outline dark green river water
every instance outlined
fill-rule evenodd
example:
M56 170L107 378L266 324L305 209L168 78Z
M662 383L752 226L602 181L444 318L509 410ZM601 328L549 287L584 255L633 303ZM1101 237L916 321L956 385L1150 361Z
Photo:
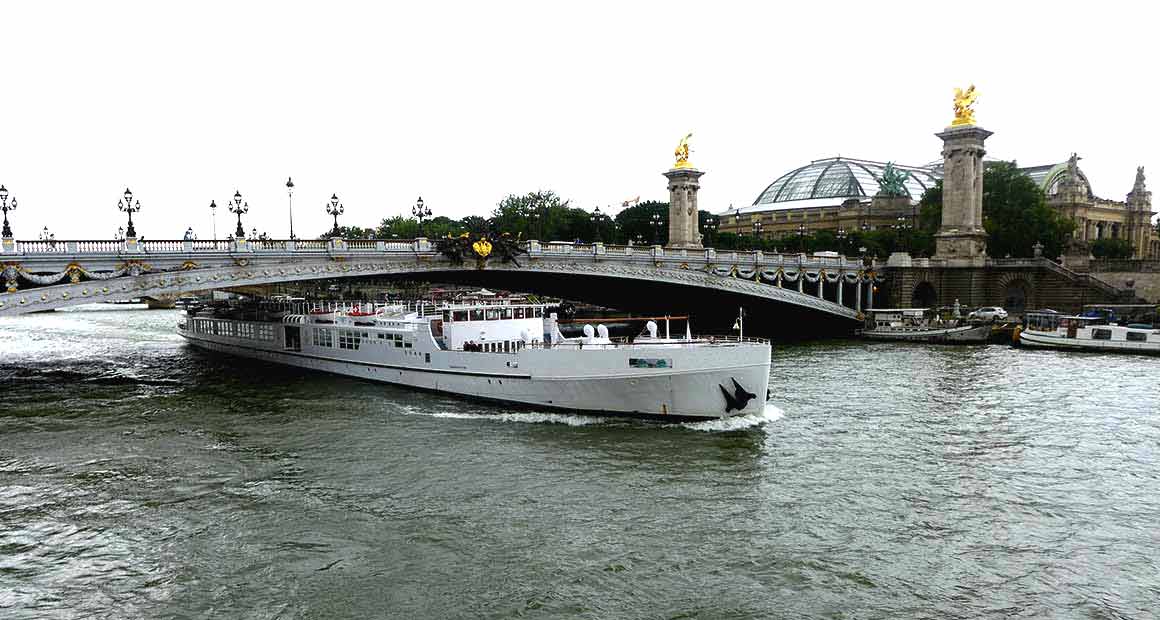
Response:
M672 426L571 415L525 412L199 352L175 336L176 311L78 310L0 320L0 618L1141 618L1156 617L1160 588L1160 358L1026 351L1005 346L932 348L851 341L773 347L774 396L763 417Z

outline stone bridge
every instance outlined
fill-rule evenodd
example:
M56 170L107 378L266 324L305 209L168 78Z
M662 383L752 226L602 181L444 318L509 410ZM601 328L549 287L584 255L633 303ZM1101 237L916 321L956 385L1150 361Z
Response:
M804 337L848 332L860 324L860 310L872 306L877 276L858 261L842 257L703 250L677 250L656 246L523 242L526 253L507 263L494 256L457 263L438 252L426 238L413 240L325 240L135 241L5 241L0 258L0 317L49 310L80 304L138 298L168 299L194 292L319 279L374 277L464 283L551 295L625 310L692 314L699 327L730 328L740 306L747 309L746 331Z

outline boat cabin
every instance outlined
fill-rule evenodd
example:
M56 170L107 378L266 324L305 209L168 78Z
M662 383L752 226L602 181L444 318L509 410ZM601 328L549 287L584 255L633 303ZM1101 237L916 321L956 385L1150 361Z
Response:
M909 308L905 309L869 309L864 311L866 315L866 324L868 329L916 326L924 325L927 321L928 308Z
M433 332L441 331L444 345L451 350L494 352L515 352L529 345L541 344L544 337L545 306L529 304L480 304L476 305L458 305L441 308L441 318L435 319L432 326Z

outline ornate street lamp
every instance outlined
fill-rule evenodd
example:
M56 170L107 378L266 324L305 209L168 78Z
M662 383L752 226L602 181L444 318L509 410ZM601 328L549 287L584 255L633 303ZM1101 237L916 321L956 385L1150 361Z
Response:
M845 229L840 227L837 231L836 236L838 243L839 251L844 252L845 247L845 243L848 237L848 233Z
M600 229L602 221L602 214L598 205L589 219L593 224L595 232L594 242L601 243L601 238Z
M718 219L711 217L707 217L703 226L702 227L705 232L715 240L715 234L719 227L719 223Z
M900 247L905 251L908 251L908 239L909 235L904 236L905 232L912 228L912 227L906 216L900 216L896 218L896 224L892 227L896 232L899 242Z
M217 206L215 201L211 200L210 206L211 210L213 225L213 238L215 242L217 240L216 231L216 210Z
M241 216L248 212L248 202L243 203L240 191L236 191L232 201L228 206L229 211L237 215L237 227L235 233L235 239L241 241L245 239L245 232L242 223Z
M803 252L805 251L804 238L807 229L804 223L799 223L797 229L799 238L798 251Z
M424 204L422 197L420 196L417 200L416 204L412 207L412 213L419 221L419 235L424 237L423 224L423 220L431 216L432 212L430 208Z
M759 220L752 223L754 242L755 249L760 243L762 238L763 228L763 223Z
M139 199L134 203L132 192L127 188L123 195L123 200L119 200L118 205L119 210L128 214L128 224L126 230L126 236L129 238L137 238L132 219L132 214L141 210Z
M336 238L340 233L337 218L340 215L344 213L344 205L339 200L336 194L332 194L332 197L326 205L326 212L334 217L334 227L331 235Z
M658 213L654 213L650 218L650 221L654 229L653 242L654 246L658 244L659 234L659 230L663 221L663 217Z
M9 194L7 189L2 185L0 185L0 208L3 212L3 227L0 236L11 239L13 236L7 217L7 212L16 210L17 206L17 200L13 197L10 205L8 199Z
M295 237L293 226L292 199L294 185L291 178L288 177L286 185L288 193L289 212L290 234L289 238L294 241Z

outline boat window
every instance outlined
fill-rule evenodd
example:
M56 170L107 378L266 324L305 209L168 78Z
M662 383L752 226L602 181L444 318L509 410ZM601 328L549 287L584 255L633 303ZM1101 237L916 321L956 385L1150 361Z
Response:
M532 309L534 313L533 318L541 318L542 316L542 308L538 307L536 307Z
M522 308L515 308L514 311L514 318L517 319L523 319L524 317L524 308L520 307Z
M1092 339L1101 340L1110 340L1112 332L1111 329L1097 328L1092 328Z
M672 361L668 359L648 358L629 358L629 368L672 368Z
M464 321L468 320L468 315L467 311L463 310L459 310L452 313L453 321Z
M425 353L425 363L430 363L430 353Z
M484 320L484 314L482 309L475 309L470 311L470 316L472 321L477 321Z
M1147 332L1140 332L1128 331L1126 334L1126 339L1129 341L1134 341L1138 342L1147 341Z
M500 310L490 308L485 311L486 320L496 320L500 318Z
M511 308L507 308L503 309L503 318L506 319L512 319L513 317L513 312Z

